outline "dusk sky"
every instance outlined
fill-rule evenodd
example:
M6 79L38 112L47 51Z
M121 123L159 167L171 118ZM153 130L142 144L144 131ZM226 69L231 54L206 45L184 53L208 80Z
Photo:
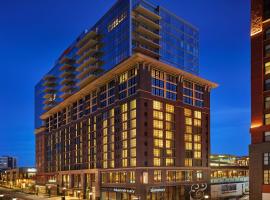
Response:
M52 67L54 62L59 56L75 39L83 30L93 25L117 0L12 0L2 1L0 3L0 60L1 76L0 81L1 93L0 104L1 108L0 123L0 155L11 155L17 157L20 166L34 166L34 154L35 150L34 135L34 86ZM161 5L199 28L200 34L200 76L220 84L218 88L212 91L211 100L211 145L212 153L218 153L244 155L248 155L248 145L250 141L249 129L250 123L250 62L249 17L250 4L248 0L156 0L152 2Z

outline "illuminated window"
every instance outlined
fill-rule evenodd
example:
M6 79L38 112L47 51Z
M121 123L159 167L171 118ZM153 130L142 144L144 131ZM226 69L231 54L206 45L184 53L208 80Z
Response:
M154 128L163 129L163 121L155 120L154 119L153 124Z
M119 76L119 82L120 84L126 81L127 81L128 77L128 73L126 72L122 74Z
M130 124L130 128L136 128L136 119L132 119L134 120L131 120Z
M191 117L192 115L192 111L189 109L185 108L184 111L184 115L188 117Z
M153 132L154 138L157 138L162 139L163 137L163 131L162 130L158 130L154 129Z
M170 140L166 140L166 148L172 148L172 141Z
M201 150L201 144L199 143L194 143L194 150Z
M192 144L193 143L187 142L185 144L185 149L188 150L192 150Z
M166 121L173 121L174 119L173 120L173 115L168 113L166 113Z
M161 159L159 158L154 158L154 166L161 166Z
M169 131L166 131L166 139L172 139L170 140L174 139L173 136L173 132Z
M136 147L136 138L132 139L130 141L130 146L131 148Z
M158 101L153 101L153 109L158 110L162 110L163 108L162 103Z
M174 159L170 158L166 158L166 162L165 160L166 164L165 162L166 166L173 166L174 164Z
M162 148L163 146L163 140L161 139L154 139L154 145L155 147L159 147Z
M143 172L143 178L142 183L144 184L148 184L148 172Z
M192 166L192 159L185 159L185 166L188 167Z
M270 183L270 170L264 170L264 183L265 185L269 185Z
M201 136L199 135L194 135L194 142L196 142L200 143L201 141Z
M130 103L130 108L131 110L136 109L136 100L132 100Z
M202 117L202 115L200 111L194 111L194 118L199 119L203 118Z
M131 158L130 161L130 165L131 167L135 167L136 165L136 158Z
M270 114L265 114L265 121L264 119L265 125L269 125L270 123Z
M153 113L153 117L156 119L163 120L163 113L159 111L154 110Z
M197 119L194 119L194 126L199 127L201 127L201 120Z
M122 159L122 167L127 167L127 159Z
M132 119L136 118L136 110L132 110L131 112L130 110L130 118Z
M266 75L270 73L270 62L267 62L264 64L265 74Z
M135 183L135 173L136 172L132 171L130 172L129 173L129 179L130 183Z
M161 182L162 178L162 171L160 170L154 170L154 181L157 182Z
M166 126L166 130L174 130L174 126L173 123L169 122L164 123L166 124L165 128Z
M166 104L166 112L173 113L174 113L174 106L169 104Z
M191 135L192 131L192 126L186 126L186 133L190 133Z
M203 175L202 171L196 171L196 179L198 180L202 180L203 176Z
M201 159L201 152L199 151L194 151L194 158L197 159Z
M154 157L160 157L161 156L160 151L160 149L154 149L153 153L154 155Z
M127 104L123 104L121 107L122 111L123 112L127 112Z
M185 134L184 137L186 142L192 142L192 135L190 134Z
M188 125L192 125L192 118L186 117L185 120L185 124Z
M127 140L127 132L125 131L123 132L122 133L122 140Z

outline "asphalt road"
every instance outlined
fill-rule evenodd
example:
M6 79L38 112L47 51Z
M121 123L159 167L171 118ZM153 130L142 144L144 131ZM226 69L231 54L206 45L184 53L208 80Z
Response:
M26 194L19 191L18 191L11 189L4 188L0 187L0 200L38 200L49 199L47 198L43 197L34 195ZM54 200L54 198L49 198L52 200ZM1 195L4 195L4 197L1 197Z

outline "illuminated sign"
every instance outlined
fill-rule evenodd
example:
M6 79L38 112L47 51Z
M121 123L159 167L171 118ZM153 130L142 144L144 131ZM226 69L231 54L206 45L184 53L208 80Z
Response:
M125 12L123 13L112 21L108 26L108 32L110 32L123 22L126 17L127 17L127 13Z
M135 190L133 189L117 188L114 188L113 191L115 192L126 193L130 193L134 194L135 192Z
M103 191L115 192L120 193L127 193L134 194L135 193L135 189L125 188L109 188L105 187L107 188L102 188Z
M36 171L36 169L34 168L30 168L26 170L28 171L26 172L35 173Z
M165 188L151 188L150 191L151 193L164 192L165 192Z

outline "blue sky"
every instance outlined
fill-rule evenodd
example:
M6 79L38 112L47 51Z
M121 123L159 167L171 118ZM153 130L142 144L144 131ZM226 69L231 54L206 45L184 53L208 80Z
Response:
M34 87L41 77L52 67L55 60L70 43L86 28L94 24L111 6L117 0L105 0L101 1L93 0L9 0L0 2L0 45L1 93L0 104L1 108L0 123L0 155L6 154L16 156L19 160L19 166L34 166ZM249 15L250 3L246 0L158 0L153 0L198 27L200 32L200 74L205 78L216 82L221 86L212 91L211 110L211 140L213 153L226 153L242 155L248 154L250 113L250 62Z

